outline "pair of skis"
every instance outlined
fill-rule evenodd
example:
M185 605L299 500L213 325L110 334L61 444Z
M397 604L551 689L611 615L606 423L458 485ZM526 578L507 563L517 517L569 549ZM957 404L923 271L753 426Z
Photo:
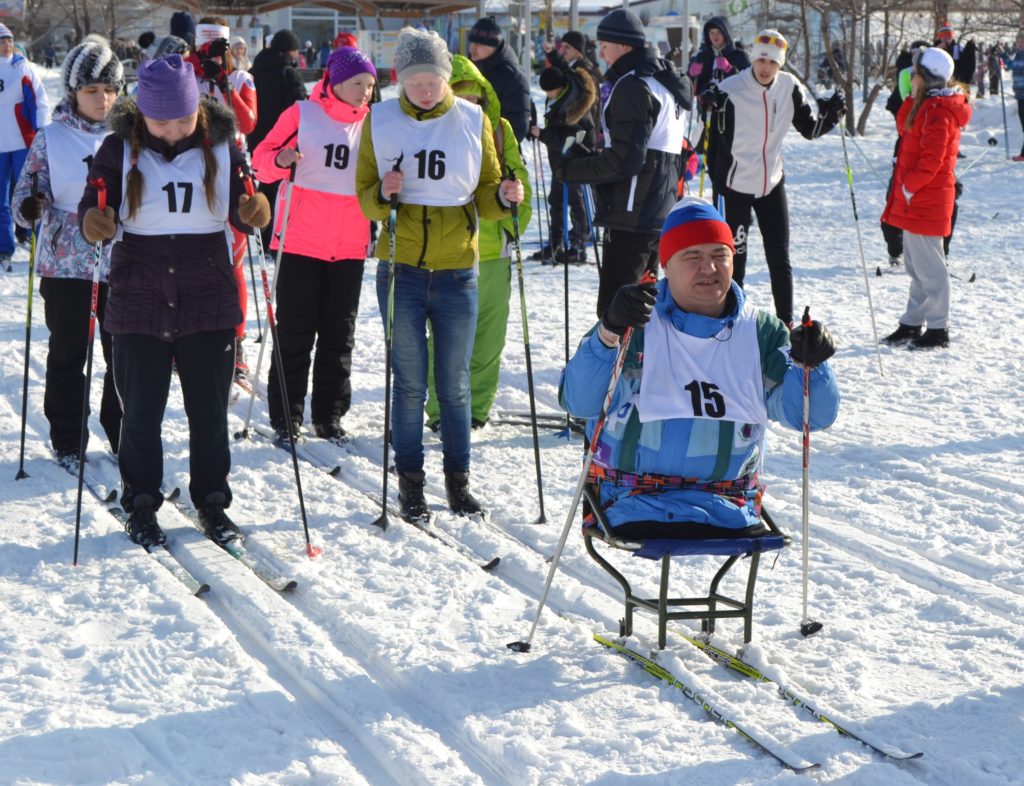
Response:
M594 640L611 650L640 665L645 671L679 690L718 722L737 731L742 737L770 755L786 767L797 772L801 772L817 768L819 764L803 758L747 730L735 720L726 716L712 704L694 687L685 683L660 664L613 639L593 633ZM866 732L852 730L815 707L810 701L784 685L776 682L742 659L699 639L677 632L679 636L702 651L719 664L757 682L775 684L781 698L811 715L816 719L831 726L836 732L859 742L878 755L893 761L907 761L923 757L923 752L909 753L869 737Z
M293 589L298 585L294 579L282 575L261 558L247 549L240 542L228 543L225 550L272 588L280 592ZM192 595L201 596L210 590L209 584L196 578L174 555L164 544L158 546L142 547L149 557L169 571ZM96 499L103 504L108 513L125 529L130 515L117 502L117 488L105 490L87 460L84 475L85 485ZM165 496L199 528L196 511L184 505L180 497L180 491L177 487ZM77 469L57 463L77 479Z
M552 413L537 413L537 424L539 428L563 432L584 433L585 421L574 418L567 418L566 414ZM531 414L527 411L497 411L489 418L488 423L498 425L532 426Z

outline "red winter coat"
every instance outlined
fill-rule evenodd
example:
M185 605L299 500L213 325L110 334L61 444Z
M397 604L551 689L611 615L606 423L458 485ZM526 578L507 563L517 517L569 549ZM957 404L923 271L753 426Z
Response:
M897 126L901 139L891 190L881 221L919 235L945 237L950 233L955 194L955 168L962 129L970 119L972 112L964 93L957 93L926 98L915 117L912 128L906 130L905 123L913 104L911 96L905 100L897 115ZM912 194L909 202L903 190Z

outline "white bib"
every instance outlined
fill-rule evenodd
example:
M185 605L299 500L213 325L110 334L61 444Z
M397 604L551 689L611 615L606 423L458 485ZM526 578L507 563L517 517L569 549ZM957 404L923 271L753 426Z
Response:
M296 184L304 188L327 193L352 196L356 195L355 173L362 128L365 117L356 122L346 123L333 120L318 103L306 100L299 103L300 119L297 139L298 149L304 152L296 167Z
M649 88L660 105L660 111L647 144L648 148L670 153L681 154L683 140L685 136L688 120L687 114L677 103L669 91L653 77L639 77ZM612 147L611 135L605 119L605 114L603 110L601 116L605 147ZM611 96L626 76L635 75L633 70L616 81L612 88L605 106L606 108L611 100Z
M80 129L72 128L61 122L54 122L45 128L47 162L50 178L50 183L54 207L69 213L76 213L88 178L89 171L93 158L109 132L105 130L98 133L93 133Z
M374 148L381 177L393 168L396 161L402 156L401 169L405 177L400 199L402 203L432 206L461 206L471 202L479 181L482 164L482 145L483 113L480 107L465 101L456 100L450 109L440 117L418 121L403 112L397 98L376 104L370 114Z
M208 205L203 185L204 166L202 149L196 147L184 152L169 162L156 152L146 149L139 152L138 168L143 176L142 203L134 218L128 219L128 199L123 197L120 213L121 227L132 234L145 235L184 234L206 234L225 230L229 215L229 200L230 156L226 142L213 147L212 152L218 163L215 206L211 209ZM130 170L130 144L125 144L124 154L122 194L127 194L127 175Z
M768 420L756 327L756 310L748 303L732 325L711 338L693 337L678 330L655 309L645 331L641 388L636 402L640 422L681 418L702 418L765 425Z

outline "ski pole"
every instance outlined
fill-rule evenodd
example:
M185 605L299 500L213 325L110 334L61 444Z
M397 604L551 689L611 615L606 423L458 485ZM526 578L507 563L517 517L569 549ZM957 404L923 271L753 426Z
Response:
M850 135L850 139L868 166L872 173L886 191L888 188L887 183L881 177L857 141L855 135Z
M585 210L589 229L594 250L597 269L600 277L602 270L600 254L598 233L595 221L596 208L592 190L590 184L582 184L582 191Z
M536 404L530 345L522 259L518 203L512 203L513 245L515 252L524 346L532 431L539 509L539 516L535 523L542 524L547 522L544 510L543 491L539 444L539 436L536 412ZM515 180L515 174L510 170L508 174L509 179Z
M265 302L269 320L269 315L272 310L281 263L285 245L286 232L290 213L296 168L295 162L290 167L289 179L282 221L274 273L269 292L264 281ZM256 386L261 370L266 342L260 342L260 346L250 399L246 417L242 430L235 435L236 439L248 439L248 429L252 416L256 394ZM255 194L251 179L239 169L239 175L245 183L247 193L252 189ZM265 275L265 261L264 256L261 252L261 276ZM258 242L262 249L262 238L257 232ZM283 366L279 366L282 370L283 375Z
M550 206L547 202L548 194L548 190L542 155L543 151L543 146L538 138L536 141L538 152L536 160L539 173L539 180L541 187L539 198L543 199L539 212L547 220L547 243L550 248L553 244L553 239L551 236L551 215L548 211ZM544 241L542 237L541 251L543 251Z
M253 291L253 298L256 314L258 326L258 336L254 343L260 343L263 338L263 328L259 310L257 289L256 285L254 267L252 252L251 239L249 234L246 234L246 239L248 260Z
M956 177L959 179L963 178L986 154L990 152L993 147L997 146L998 143L995 137L989 137L987 142L988 146L979 154L961 171L955 173Z
M854 190L852 169L850 165L846 143L846 130L842 123L838 123L840 133L849 192L850 194L857 236L868 303L875 343L876 353L880 375L884 377L877 329L871 294L866 262Z
M24 467L26 428L29 369L32 313L34 282L34 267L37 243L37 222L33 222L30 244L30 254L28 270L28 285L23 384L19 463L19 468L16 476L17 480L29 477ZM38 173L33 173L31 177L31 198L36 199L38 195Z
M802 591L803 613L800 629L801 634L806 637L820 631L823 627L822 623L810 620L808 613L808 574L809 552L809 471L810 439L810 366L805 364L803 371L802 459ZM801 324L805 329L802 337L805 361L807 356L807 333L812 323L809 304L801 318Z
M703 162L699 185L699 197L703 198L704 183L708 165L707 160L709 145L711 122L713 109L709 109L707 115L705 126L703 144Z
M613 364L611 376L601 410L596 421L594 429L585 453L585 459L568 514L555 551L551 559L551 563L529 634L527 639L508 643L506 647L516 652L529 652L556 570L585 487L593 459L621 373L633 333L633 328L627 327L620 340L619 347ZM653 274L648 271L638 283L654 283L656 279Z
M1009 141L1007 117L1005 97L1005 93L1002 76L1002 68L1000 64L999 73L999 89L1002 107L1002 111L1006 157L1009 160L1011 156Z
M95 243L95 259L92 279L89 322L87 334L87 352L85 378L83 393L79 449L79 460L73 557L72 565L77 567L78 559L84 478L84 470L88 440L88 426L90 393L92 376L93 350L98 307L99 282L103 256L103 240ZM90 182L97 191L97 207L103 213L107 208L107 194L105 182L101 176Z
M273 308L273 293L267 277L265 260L261 254L260 262L262 282L266 304L267 324L273 346L273 356L277 363L280 371L278 375L279 388L286 419L289 441L298 499L306 546L307 557L313 559L322 553L322 549L311 543L296 449L296 435L292 427L291 413L285 379L284 366ZM252 180L239 169L239 174L245 185L246 192L251 198L256 192ZM284 242L288 212L286 207L282 228L278 259L279 266ZM295 164L291 168L291 173L288 198L290 202L291 188L294 181ZM265 341L261 346L260 357L263 353ZM275 284L277 277L277 271L275 271ZM250 415L252 407L250 400Z
M387 299L384 330L385 334L385 383L383 456L382 469L382 490L381 515L373 523L385 532L390 524L387 508L389 473L389 455L391 431L390 425L392 380L391 380L394 298L395 283L397 215L400 194L396 192L390 195L390 206L388 222L389 244L388 279ZM404 152L395 160L392 171L398 172L404 157Z
M540 252L543 253L545 242L545 235L543 227L547 208L545 204L547 197L546 188L537 189L537 208L538 224L537 224L540 246ZM537 138L533 136L533 161L535 177L534 183L541 185L541 178L542 164L540 160L541 150L541 144Z

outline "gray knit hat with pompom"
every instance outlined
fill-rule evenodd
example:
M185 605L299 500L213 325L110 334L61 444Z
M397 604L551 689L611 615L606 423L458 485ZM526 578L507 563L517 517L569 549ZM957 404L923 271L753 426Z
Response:
M395 68L399 83L416 73L425 72L433 73L448 81L452 71L451 56L444 41L435 31L419 30L407 26L400 31L398 43L395 50Z
M123 66L105 38L97 35L89 35L79 44L71 49L62 61L61 80L65 98L71 99L78 90L96 84L110 86L120 90L124 83L124 73Z

